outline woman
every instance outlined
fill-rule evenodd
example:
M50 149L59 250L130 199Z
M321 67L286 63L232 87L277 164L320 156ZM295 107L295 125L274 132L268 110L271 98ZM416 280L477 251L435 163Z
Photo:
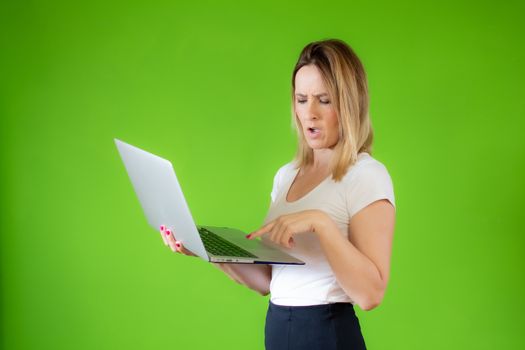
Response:
M270 244L278 246L307 263L301 266L267 265L214 264L236 281L264 295L271 293L265 327L265 344L267 349L365 349L365 343L353 307L356 303L362 310L370 310L378 306L383 298L389 277L391 249L395 222L395 202L392 182L386 167L371 156L373 134L368 111L369 100L366 76L362 63L350 47L341 40L332 39L309 43L302 51L292 74L292 117L298 133L299 143L295 161L281 166L274 178L270 208L263 227L247 236L248 240L258 237ZM165 243L175 251L191 255L175 238L172 232L161 227L161 233Z

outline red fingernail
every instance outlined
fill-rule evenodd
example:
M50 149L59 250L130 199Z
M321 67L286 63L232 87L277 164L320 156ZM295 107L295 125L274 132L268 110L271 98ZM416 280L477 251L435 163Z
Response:
M178 242L176 242L177 249L178 248L182 247L180 246L182 245Z
M166 231L165 230L167 236L169 236L171 232L168 228Z
M167 228L163 225L161 225L160 228L161 231L163 231Z
M247 239L251 239L251 234L249 234L247 235L246 236Z

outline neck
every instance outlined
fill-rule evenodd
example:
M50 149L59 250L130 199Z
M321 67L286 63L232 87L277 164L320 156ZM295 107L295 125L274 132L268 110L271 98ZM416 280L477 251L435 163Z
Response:
M311 166L313 170L328 169L331 160L334 152L332 149L316 149L318 150L313 150L313 163Z

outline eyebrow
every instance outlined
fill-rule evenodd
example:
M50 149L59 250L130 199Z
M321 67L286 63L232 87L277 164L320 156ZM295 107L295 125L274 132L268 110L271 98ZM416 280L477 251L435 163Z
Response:
M328 96L328 93L321 93L319 94L312 95L315 97ZM300 93L296 93L295 95L301 97L306 97L308 96Z

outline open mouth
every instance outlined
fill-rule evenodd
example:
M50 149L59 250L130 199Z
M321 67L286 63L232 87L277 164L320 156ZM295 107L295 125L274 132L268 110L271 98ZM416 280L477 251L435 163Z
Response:
M315 135L319 134L320 130L318 128L310 127L309 126L308 131L309 133L313 135Z

